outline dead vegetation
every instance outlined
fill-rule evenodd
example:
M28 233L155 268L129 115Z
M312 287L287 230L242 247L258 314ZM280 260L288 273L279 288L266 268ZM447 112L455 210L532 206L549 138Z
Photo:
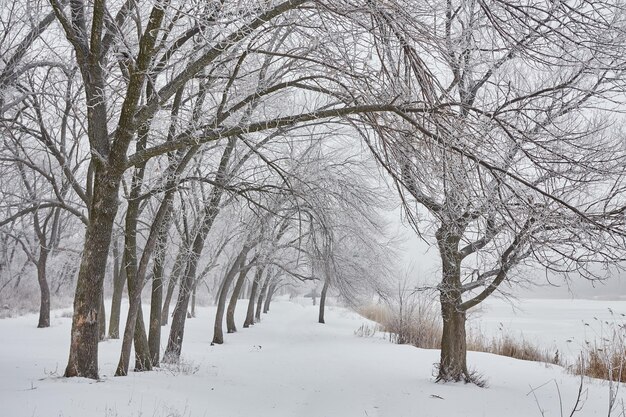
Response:
M623 318L618 318L614 316L613 312L610 308L609 311L613 317L612 321L601 321L596 318L594 318L598 323L599 329L596 333L592 335L593 342L586 342L580 355L577 364L569 367L572 373L585 376L617 382L626 382L626 327L622 322Z
M569 373L615 382L626 382L626 326L615 318L612 322L607 321L600 324L599 330L588 337L594 342L586 342L575 365L570 363L562 358L559 352L542 348L520 337L515 337L502 331L498 336L489 338L478 329L472 328L467 335L467 347L469 351L484 352L519 359L563 366ZM362 307L356 312L379 325L360 329L359 335L370 337L377 331L385 332L392 343L407 344L426 349L439 349L442 331L441 319L434 305L423 300L415 301L414 306L394 309L386 304L373 304Z
M400 344L407 344L426 349L439 349L442 335L442 325L440 317L432 302L419 300L414 307L402 309L402 315L399 308L395 310L384 304L372 304L358 309L359 314L379 324L382 331L386 332L390 341ZM517 359L540 362L559 365L563 365L559 352L544 349L522 338L517 338L503 332L498 336L490 338L486 336L478 329L471 329L467 335L467 347L469 351L485 352Z

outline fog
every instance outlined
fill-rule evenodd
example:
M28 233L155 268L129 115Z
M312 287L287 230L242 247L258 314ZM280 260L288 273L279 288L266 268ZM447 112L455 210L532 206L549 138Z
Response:
M626 298L626 273L615 268L609 273L609 279L593 281L586 279L579 275L572 275L568 278L551 274L546 275L546 268L536 268L524 272L524 276L532 281L532 285L512 285L503 289L507 296L523 298L587 299L618 300ZM401 263L399 279L408 274L409 279L421 286L432 285L437 285L440 271L440 260L436 247L430 245L418 237L414 230L404 222L397 221L392 226L400 240L399 249Z

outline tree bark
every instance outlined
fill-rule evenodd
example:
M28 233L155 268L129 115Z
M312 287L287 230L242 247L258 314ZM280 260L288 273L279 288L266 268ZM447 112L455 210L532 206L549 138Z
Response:
M153 366L159 366L160 360L161 321L161 310L163 291L163 279L164 267L167 244L167 238L171 220L171 210L160 232L158 238L153 267L153 275L151 295L150 323L148 340L151 359Z
M244 265L247 255L251 248L251 247L245 244L225 276L221 285L214 325L214 334L212 344L223 344L224 340L223 335L223 325L226 300L230 286L236 274L242 270L245 266Z
M129 308L123 336L120 357L115 376L127 376L129 366L131 350L134 342L134 347L136 360L135 371L151 370L151 359L141 304L141 294L143 287L142 277L138 276L137 255L137 225L139 213L139 202L138 198L143 177L143 166L135 169L132 182L131 196L129 200L125 220L125 235L124 256L128 291L129 295Z
M439 367L437 381L460 381L471 382L472 378L467 368L466 357L467 353L466 340L466 331L465 327L466 315L464 311L459 311L456 303L450 301L448 296L442 294L440 298L442 305L443 331L441 345L441 354Z
M111 240L112 230L119 203L118 198L121 174L113 174L100 164L96 164L95 175L94 192L90 214L90 221L86 231L84 247L80 265L74 302L74 311L72 323L70 349L68 363L64 374L67 378L77 376L98 379L98 316L109 247ZM106 126L106 111L97 117L92 115L91 119L98 119L105 125L101 128L107 141ZM94 112L93 106L88 105L89 113Z
M134 371L139 372L144 371L148 371L152 369L152 362L144 319L143 316L143 309L140 300L136 318L135 329L133 339L135 354L135 364Z
M121 304L126 281L125 262L122 256L120 263L120 257L119 250L116 243L113 247L114 257L114 274L113 291L111 304L111 308L108 337L111 339L119 339L119 330L121 311Z
M252 284L248 302L246 318L243 325L244 328L248 328L250 325L254 325L254 312L255 302L257 298L257 295L259 284L262 278L263 272L263 268L257 268L254 280Z
M272 277L268 274L264 281L260 291L259 294L256 307L255 314L255 321L257 322L261 321L261 313L263 306L263 302L269 286Z
M161 313L161 325L164 326L168 324L169 320L169 309L175 288L179 281L185 267L187 260L186 254L190 249L183 241L183 245L180 249L173 266L168 282L168 286Z
M237 280L233 289L226 313L227 333L233 333L237 331L234 316L236 305L243 287L247 275L251 267L251 264L249 264L240 270L239 276Z
M37 264L37 275L40 292L40 306L39 313L38 328L46 328L50 326L50 291L47 279L46 272L47 260L49 252L47 248L40 247L40 252Z
M99 341L101 341L105 340L106 336L106 314L104 300L104 293L103 291L101 298L99 313Z
M325 322L324 316L325 310L325 306L327 291L329 287L329 280L327 277L326 279L323 286L320 297L319 312L319 323L320 323L324 324Z
M163 356L163 361L171 363L178 361L181 352L184 333L184 328L187 314L187 310L192 289L193 281L195 275L195 271L197 267L197 256L193 253L188 261L185 273L181 281L177 300L172 317L172 321L166 349Z
M219 212L219 205L224 190L223 187L227 180L226 172L230 159L231 155L236 143L236 138L230 138L228 143L222 155L216 176L216 183L211 192L209 202L204 210L202 223L193 241L190 254L186 264L185 273L181 281L178 297L172 320L167 346L163 360L169 362L174 362L178 361L181 352L184 334L184 328L189 300L192 288L195 282L196 272L200 256L204 247L205 241Z
M190 311L189 318L195 318L196 316L195 312L196 302L196 293L197 289L198 281L197 278L194 283L191 298L191 307Z
M275 288L276 290L276 286L275 284L271 284L268 289L267 296L266 296L263 308L263 312L264 314L269 312L270 306L271 301L274 294Z
M465 311L460 308L462 302L461 279L461 255L458 250L461 235L456 233L449 227L441 226L436 234L442 263L442 282L440 286L440 299L443 323L443 329L441 345L441 353L437 381L460 381L471 382L472 378L467 368L466 358L467 354L465 322L466 318Z

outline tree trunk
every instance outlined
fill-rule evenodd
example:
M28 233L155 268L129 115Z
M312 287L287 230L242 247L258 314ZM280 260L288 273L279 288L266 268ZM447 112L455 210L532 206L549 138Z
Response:
M319 312L319 323L325 324L324 316L325 310L325 306L327 291L329 287L329 280L327 277L326 279L323 286L320 297Z
M183 272L187 261L188 261L186 254L190 249L184 242L182 247L181 247L177 256L168 281L168 286L161 313L161 325L164 326L168 324L169 320L169 309L175 288L178 283Z
M99 313L99 341L101 341L105 340L106 336L106 314L104 300L104 293L103 291L101 298Z
M125 263L122 256L120 263L120 257L119 250L116 243L113 247L114 257L114 274L113 291L111 304L111 308L108 337L111 339L119 339L119 330L121 311L121 304L126 281Z
M257 268L250 292L248 304L246 318L243 325L244 328L248 328L250 325L254 325L254 310L259 284L262 278L263 272L263 268Z
M163 356L163 361L171 363L178 361L181 352L184 333L184 329L191 292L197 266L198 257L195 253L190 256L185 273L181 280L177 301L173 313L168 342L166 349Z
M467 350L466 343L466 334L465 325L466 317L465 312L456 310L458 306L455 303L449 302L448 297L441 295L443 325L443 329L441 345L441 355L437 379L437 381L460 381L471 382L472 380L467 368L466 357Z
M258 297L255 314L255 321L257 322L261 321L261 313L263 306L263 302L269 286L269 284L271 280L271 276L268 274L263 284L260 292Z
M174 309L168 342L164 355L163 360L170 363L178 361L181 352L184 334L184 329L189 301L195 280L196 272L199 258L204 247L205 240L219 211L219 202L221 198L222 189L215 186L210 205L211 209L205 213L202 226L195 239L192 248L192 252L189 256L186 269L181 281L177 302Z
M268 289L267 296L266 296L263 308L263 313L268 313L270 308L270 304L276 288L276 284L272 284Z
M98 378L98 316L109 249L111 243L112 231L119 203L118 197L121 180L126 167L128 146L135 135L135 117L148 67L151 62L152 52L165 11L155 6L140 41L138 57L127 87L113 140L109 137L107 99L104 95L105 90L104 61L106 54L101 54L104 7L104 3L95 3L93 10L93 24L91 28L91 43L87 42L86 35L81 28L81 17L74 23L74 17L81 14L82 3L72 9L72 24L63 27L74 46L85 89L87 116L87 134L91 151L94 176L89 212L89 219L75 296L69 362L64 375ZM140 296L134 296L133 288L129 286L130 306L128 325L134 326L133 306L140 305ZM54 2L55 13L61 14L59 3ZM123 347L128 341L130 331L124 334ZM136 203L138 199L130 199L128 205ZM142 126L147 133L149 121ZM141 293L141 285L137 285L137 294ZM134 259L128 259L132 269ZM135 276L128 276L129 282L134 280ZM143 142L147 134L139 137ZM133 237L136 230L130 230ZM135 251L133 246L129 252ZM123 350L121 356L126 357ZM88 187L92 185L89 180Z
M98 316L105 272L113 226L119 203L118 198L121 175L113 175L104 168L97 168L101 165L97 163L89 224L86 231L84 247L80 265L74 302L74 311L72 323L70 349L68 363L64 374L67 378L77 376L98 379ZM106 139L106 112L99 116L104 125L103 129Z
M240 271L239 276L237 280L233 289L226 313L227 333L233 333L237 331L234 316L236 305L243 287L247 274L251 267L250 265L243 267Z
M195 279L198 261L204 247L205 240L219 211L219 205L223 192L223 188L216 185L213 189L211 194L211 198L204 212L204 216L201 227L194 239L191 249L191 253L188 258L184 274L181 281L177 302L174 311L167 345L163 360L170 363L178 361L181 352L184 334L184 328L189 300ZM222 157L216 178L220 184L224 180L221 176L225 170L235 143L231 140Z
M153 267L153 276L151 294L151 298L150 321L148 343L149 343L149 349L153 366L159 366L160 360L161 324L162 312L161 308L163 295L163 277L168 233L171 223L171 212L163 225L159 234L155 255Z
M245 280L240 291L239 292L238 299L240 299L240 300L245 298L245 295L249 293L249 288L250 284L248 280Z
M460 381L471 382L472 378L467 368L466 358L467 354L465 324L466 317L465 312L460 307L462 302L461 279L461 256L458 250L460 236L442 225L436 235L442 263L442 282L440 286L440 299L443 323L443 329L441 345L441 354L438 372L437 381Z
M48 254L49 253L47 249L41 246L39 257L37 264L37 275L40 292L40 306L39 313L38 328L46 328L50 326L50 291L46 275L46 269Z
M230 286L236 274L244 268L244 264L248 253L252 248L245 244L244 246L226 274L221 285L214 325L214 334L212 344L221 344L224 342L223 335L223 323L226 304L226 300Z
M163 222L168 216L173 195L172 190L166 193L152 222L149 235L142 252L141 260L138 264L137 255L138 250L137 241L137 229L140 212L140 197L144 180L146 163L136 165L131 182L131 189L125 219L125 235L124 258L126 262L126 271L129 296L129 309L122 342L120 357L115 376L125 376L128 371L131 349L134 341L135 359L135 371L152 370L152 359L142 311L141 296L145 281L148 262L156 246ZM137 134L136 151L138 152L145 149L149 134L149 121L140 127Z
M223 152L215 179L216 183L211 192L210 199L203 212L203 217L201 225L193 241L190 253L185 270L185 273L181 282L177 303L175 307L166 350L164 356L164 361L175 362L179 359L182 347L184 332L184 328L190 295L195 279L198 261L204 247L205 241L220 210L219 206L224 189L223 186L227 181L226 172L230 159L231 155L236 143L236 138L229 138L228 143Z
M190 311L189 318L195 318L196 316L195 310L196 304L196 292L197 290L198 280L195 280L193 287L191 298L191 307Z
M135 364L134 371L139 372L144 371L148 371L152 369L152 362L148 340L143 315L143 310L140 299L138 309L136 314L134 336L133 334L133 339L135 354Z
M143 319L143 313L141 303L141 294L144 282L139 282L137 270L137 260L136 229L138 210L138 203L136 199L129 202L126 215L124 259L126 263L126 274L129 297L129 308L123 336L120 357L115 376L125 376L128 372L133 341L136 361L135 366L135 371L151 370L151 358L145 326Z

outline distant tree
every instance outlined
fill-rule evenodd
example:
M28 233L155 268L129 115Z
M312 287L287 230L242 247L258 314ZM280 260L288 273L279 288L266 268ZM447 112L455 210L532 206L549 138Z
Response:
M50 289L47 271L50 256L57 255L62 237L74 233L78 224L89 222L83 211L90 197L77 179L87 171L87 159L81 148L79 139L83 132L82 127L71 122L77 111L75 99L80 92L75 90L73 82L75 70L59 65L51 65L45 67L22 68L20 77L13 80L12 89L22 94L21 99L5 110L2 126L4 132L0 155L4 183L0 187L4 202L3 212L0 216L0 234L3 225L19 223L26 227L32 227L34 240L30 246L23 240L25 229L17 234L5 230L23 250L36 269L41 298L40 307L39 327L48 327L50 323ZM40 85L45 87L45 93L31 94Z

